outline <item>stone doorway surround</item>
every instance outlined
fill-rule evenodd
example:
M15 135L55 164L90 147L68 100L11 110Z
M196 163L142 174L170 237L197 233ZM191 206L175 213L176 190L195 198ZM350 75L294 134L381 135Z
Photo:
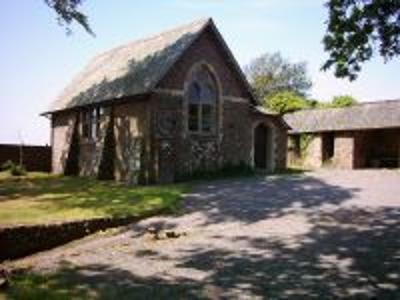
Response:
M253 124L251 135L252 135L252 152L251 163L254 168L264 170L270 172L275 171L275 136L276 134L274 126L268 121L258 121ZM265 153L264 159L258 156L256 147L262 147ZM266 135L263 137L259 136L262 134ZM260 142L259 138L263 139Z

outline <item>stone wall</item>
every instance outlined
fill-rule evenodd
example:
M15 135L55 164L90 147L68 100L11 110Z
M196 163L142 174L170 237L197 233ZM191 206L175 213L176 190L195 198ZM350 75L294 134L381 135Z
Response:
M227 97L223 97L223 108L221 116L222 129L218 134L206 135L191 134L187 132L184 122L186 121L183 91L168 92L164 91L152 96L151 108L153 117L152 128L153 143L151 147L154 151L152 161L155 167L155 174L158 182L169 182L187 177L196 172L211 171L227 166L247 165L252 167L253 135L253 128L256 123L264 122L273 129L271 155L274 169L286 169L286 129L272 117L264 115L255 115L253 109L248 100L244 99L234 101Z
M64 112L58 113L52 115L51 124L51 134L52 156L52 172L58 174L64 173L65 166L68 156L73 133L74 127L76 120L76 113L71 111Z
M29 255L40 251L47 250L66 243L83 237L104 229L126 225L140 220L149 217L163 213L165 210L158 210L149 212L139 217L134 216L117 218L99 218L88 220L83 220L49 224L29 225L22 225L0 228L0 263L5 260L10 259L14 259Z
M150 182L150 165L149 161L150 155L150 137L149 133L150 119L150 109L148 101L135 101L133 98L132 101L119 105L114 106L114 127L116 146L115 173L115 179L122 181L126 181L131 184L146 183Z
M248 102L236 102L226 99L223 106L223 131L221 141L221 163L224 165L233 165L244 164L251 165L252 163L252 130L253 122L257 121L251 113L251 108Z
M335 134L334 145L334 156L332 161L335 168L344 169L354 169L354 151L355 147L354 136L351 132L338 132Z
M393 128L391 129L376 129L352 131L348 131L334 132L334 154L331 161L327 166L340 169L378 168L395 168L400 166L400 129ZM326 133L320 134L313 134L313 140L307 149L303 163L305 167L314 169L323 167L323 156L324 150L321 136ZM292 152L290 155L294 155Z
M352 169L354 165L354 149L355 145L354 140L354 134L350 132L336 132L334 135L334 155L330 161L324 162L323 154L326 149L324 149L323 138L325 133L321 133L311 134L312 138L305 151L303 159L303 167L313 169L318 169L324 167L332 167L342 169Z
M322 138L321 134L314 134L307 148L306 150L305 148L304 160L303 165L304 163L304 167L314 169L321 168L322 166Z
M220 150L219 140L217 135L192 135L188 133L185 126L186 118L183 102L183 92L179 95L175 95L168 93L159 93L152 96L151 104L152 118L152 158L150 167L154 167L156 181L164 183L174 181L186 177L197 170L212 170L218 168L219 164Z
M254 141L254 130L256 126L262 123L266 126L268 130L267 145L267 170L271 172L286 169L287 165L287 143L288 145L287 128L275 117L262 114L252 114L251 118L252 122L252 129L250 134L251 140L249 145L251 149L251 153L250 164L253 165L254 151L253 147Z
M95 177L97 176L103 150L105 136L108 123L110 120L111 107L104 108L104 113L100 120L99 133L95 139L87 139L82 136L82 129L81 122L79 125L79 167L81 176L88 176Z
M52 164L54 173L64 173L66 163L70 149L75 123L78 122L76 129L78 132L79 140L78 144L79 150L79 175L85 176L97 177L102 156L104 152L104 142L109 124L111 119L111 112L113 112L113 132L115 139L115 159L115 164L114 176L116 180L127 181L132 183L145 182L149 182L149 165L148 167L149 153L149 117L148 103L142 99L138 100L134 98L127 101L104 107L104 114L100 122L99 133L95 139L87 139L82 136L82 127L78 117L79 111L68 111L52 115L52 133L53 157Z

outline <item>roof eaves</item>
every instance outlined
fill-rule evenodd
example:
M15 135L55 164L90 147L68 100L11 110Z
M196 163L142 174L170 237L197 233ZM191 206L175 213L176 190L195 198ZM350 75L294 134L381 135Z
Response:
M124 96L120 98L111 99L107 99L93 103L78 105L56 110L48 111L39 114L39 116L43 116L46 117L49 115L62 112L78 110L84 108L95 107L108 105L117 104L133 100L140 100L146 99L147 96L151 95L152 91L147 91L149 92L144 92L139 94L131 95Z

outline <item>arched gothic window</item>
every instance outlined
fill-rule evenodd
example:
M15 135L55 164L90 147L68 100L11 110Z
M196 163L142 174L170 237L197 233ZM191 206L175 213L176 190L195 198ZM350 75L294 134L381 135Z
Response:
M206 66L202 66L193 71L187 91L188 111L188 128L190 132L199 133L204 133L209 134L214 132L216 127L217 112L218 90L214 78Z

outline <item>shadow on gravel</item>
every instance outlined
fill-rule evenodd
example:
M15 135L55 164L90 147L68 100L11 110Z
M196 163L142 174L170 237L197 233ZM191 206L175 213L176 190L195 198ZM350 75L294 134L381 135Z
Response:
M235 251L218 248L198 249L187 254L176 264L178 268L207 271L211 274L202 281L191 280L181 277L168 278L162 277L141 277L131 272L106 265L89 265L79 268L68 265L51 275L33 275L17 278L7 293L8 299L69 299L74 298L115 299L212 299L245 297L275 299L398 299L400 295L400 242L398 233L400 229L400 209L384 209L373 211L353 209L326 214L316 217L314 229L298 241L289 242L284 240L252 238L242 236L236 237L247 243L249 248L264 250L268 249L270 254L249 254L245 251ZM153 252L154 259L165 259L158 256Z
M328 205L333 206L337 206L350 199L360 190L356 189L345 189L342 187L329 184L316 177L301 175L282 175L276 176L242 179L227 181L218 181L203 185L194 190L185 201L185 206L184 213L189 213L194 211L203 213L207 216L207 220L204 225L224 222L229 221L240 221L246 223L251 223L270 218L274 218L282 216L293 210L304 209L318 209Z
M244 227L258 221L281 217L300 210L311 226L301 234L290 237L261 235L257 237L243 235L240 231L233 237L220 233L214 237L216 242L190 249L180 249L180 256L173 259L174 267L188 272L205 271L207 275L203 280L199 281L169 274L160 274L154 277L146 277L108 265L88 265L78 268L69 265L48 277L34 275L17 279L8 292L11 299L22 299L21 292L25 295L41 293L41 298L52 299L57 293L66 298L125 299L224 299L232 298L275 299L400 299L400 208L382 207L378 208L339 206L358 192L330 185L319 179L309 176L280 176L268 179L252 179L228 182L216 182L200 187L186 201L185 213L200 211L206 216L205 226L230 221L242 221ZM171 259L157 252L141 253L131 254L156 261ZM224 242L237 242L237 248L224 248ZM164 222L159 222L158 226L163 226Z
M309 233L296 240L267 239L242 236L234 237L244 241L249 245L242 251L229 251L210 249L201 249L187 256L179 267L206 270L213 269L213 274L206 280L224 291L240 290L239 295L257 296L275 299L400 299L400 209L387 208L369 211L353 208L346 210L337 210L315 216L312 220L314 227ZM247 253L248 249L258 249L264 251L261 255ZM267 256L265 250L269 250Z

